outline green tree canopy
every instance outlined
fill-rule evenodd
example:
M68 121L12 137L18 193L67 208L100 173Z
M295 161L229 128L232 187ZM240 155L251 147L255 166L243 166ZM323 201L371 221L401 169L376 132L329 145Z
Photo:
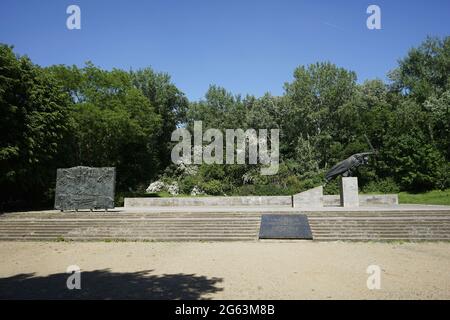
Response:
M26 56L20 57L15 55L11 47L4 45L0 45L0 111L2 115L0 119L0 183L2 202L2 207L18 207L30 202L38 207L44 204L48 205L56 173L56 166L64 165L67 158L67 150L68 136L72 128L72 122L70 116L70 98L62 89L55 78L45 70L35 65Z

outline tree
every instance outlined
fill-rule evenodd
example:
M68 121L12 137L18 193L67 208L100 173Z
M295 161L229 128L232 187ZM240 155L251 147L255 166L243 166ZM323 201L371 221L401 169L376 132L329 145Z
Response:
M0 180L1 208L6 209L17 209L31 206L38 207L44 205L48 206L51 199L56 173L56 168L67 163L67 145L72 124L70 117L70 102L69 97L51 74L45 70L35 65L26 57L20 57L15 55L11 47L0 45L0 111L2 115L0 119Z
M430 95L439 96L445 91L449 89L450 69L450 36L443 39L428 37L419 47L411 49L408 54L404 59L400 60L398 68L394 70L390 73L390 77L393 82L393 88L403 91L407 95L413 97L419 103L423 103Z
M73 109L72 116L74 120L74 134L76 141L76 154L74 154L74 164L92 166L114 166L117 170L117 190L122 191L127 191L142 187L154 178L161 169L159 142L161 136L162 122L161 118L150 101L133 82L134 78L130 73L115 69L111 71L103 70L88 62L82 70L76 67L54 66L49 69L60 81L63 86L72 97Z
M351 99L356 89L356 74L334 65L330 63L318 63L304 67L298 67L294 72L294 82L285 84L286 95L289 107L283 127L287 139L293 143L290 151L287 155L292 158L296 147L295 143L300 137L304 140L314 139L314 146L320 154L319 167L329 167L335 160L334 155L329 151L336 147L335 142L339 143L342 141L339 130L337 126L336 117L338 110Z
M156 73L150 68L145 68L135 71L131 71L130 73L133 86L142 92L154 109L156 113L160 116L162 123L157 139L159 146L158 150L159 158L163 167L169 165L170 161L170 155L172 146L171 139L171 133L179 126L186 122L186 114L188 106L188 101L184 94L172 83L169 75L165 73Z
M386 176L393 177L403 190L416 191L421 191L444 187L449 182L447 177L449 167L438 150L424 140L420 134L416 136L406 134L402 134L398 136L388 136L385 147L382 151L382 155L385 160L385 166Z
M445 156L447 161L450 161L450 94L450 90L445 90L439 97L433 96L427 99L424 104L425 111L429 114L428 118L427 128L429 129L430 139L435 145Z

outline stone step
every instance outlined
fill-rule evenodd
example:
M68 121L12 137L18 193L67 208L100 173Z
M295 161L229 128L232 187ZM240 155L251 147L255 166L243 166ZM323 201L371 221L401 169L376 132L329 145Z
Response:
M424 229L420 230L416 229L391 230L383 229L376 230L370 229L362 229L340 230L320 230L316 229L312 230L314 234L318 235L321 234L341 234L343 235L357 233L363 233L367 234L372 233L387 233L396 234L405 233L412 234L410 233L421 234L430 234L435 232L445 234L450 234L447 230L440 230L436 228L434 229Z
M419 227L425 228L436 227L442 229L448 230L450 227L450 225L428 224L397 224L383 225L379 224L375 225L376 224L346 225L339 224L333 225L322 225L310 224L311 228L324 230L329 229L340 229L344 230L348 229L369 228L394 229L409 227L410 228L421 228Z
M314 221L334 221L338 220L346 221L346 220L350 221L367 220L374 221L378 220L382 221L401 220L407 221L416 220L420 220L424 219L429 220L437 220L441 221L450 220L450 215L440 216L426 216L422 215L412 216L342 216L328 217L322 216L324 217L310 216L308 215L309 220Z
M71 232L28 232L24 233L16 232L4 234L0 235L0 237L6 237L12 235L21 235L50 236L59 236L63 235L76 237L85 236L87 237L92 236L115 236L119 234L130 237L139 236L148 236L161 235L170 237L171 236L176 236L182 234L189 234L194 237L199 237L213 235L235 236L236 235L256 235L258 232L210 232L200 233L178 232L130 232L112 231L96 230L98 231L80 232L75 231Z
M354 230L346 232L330 231L320 231L314 230L313 232L314 236L338 235L346 236L363 235L413 235L411 234L418 235L432 235L437 234L445 236L450 236L450 235L447 231L433 230L425 231L403 230L397 230L393 231L385 230Z
M450 240L450 236L449 238L448 235L438 234L432 234L428 235L422 234L423 235L413 234L376 234L373 233L369 234L347 234L349 235L343 234L333 234L319 235L315 236L314 240L320 240L329 238L345 240L348 239L357 239L361 240L372 239L389 239L391 238L407 240L420 238L427 239L445 239Z
M34 227L28 226L24 226L9 228L0 228L1 231L6 232L14 230L50 230L48 231L57 230L82 230L107 229L140 230L195 230L193 231L210 230L212 231L217 230L255 230L259 228L259 225L249 226L224 227L216 226L195 226L197 227L183 226L176 227L170 226L160 226L162 227L150 226L146 227L136 226L104 225L106 226L58 226L44 227L40 226Z
M67 214L52 213L41 216L35 214L31 215L19 214L4 216L0 217L0 241L20 240L27 241L34 241L38 240L53 241L63 238L67 240L80 241L102 241L106 240L147 241L256 241L258 236L260 220L260 214L203 214L199 213L191 214L181 213L159 214L100 214L79 213Z
M139 225L121 225L93 225L89 226L85 225L75 225L71 226L63 225L52 225L48 226L42 225L31 226L29 225L7 226L0 226L0 230L5 231L23 229L36 229L51 230L55 229L94 228L122 228L127 229L132 228L136 230L142 229L143 230L172 229L174 230L181 229L204 230L202 229L214 230L233 229L231 230L246 229L254 229L259 227L259 224L249 225L224 226L216 225L182 225L178 226L168 225L155 226L149 225L145 226ZM421 229L436 228L443 230L449 230L450 226L445 226L434 224L429 225L425 224L410 225L406 224L402 225L356 225L352 226L340 225L316 225L310 224L311 228L315 230L344 230L371 229L379 229L386 230L403 229L407 228L412 229L423 228Z
M156 227L147 227L149 228L131 226L127 227L119 226L103 226L79 227L81 226L66 227L66 226L46 228L47 227L39 227L35 228L27 227L5 228L1 228L0 232L19 231L46 230L50 231L59 230L65 231L76 230L95 230L97 229L114 230L120 229L125 230L147 231L162 230L169 231L186 230L190 230L199 232L204 231L211 231L232 230L241 231L254 230L259 229L259 224L251 227L232 227L234 228L226 227L221 228L219 227L214 227L200 226L195 228L189 227L177 227L177 228L166 226L158 228Z
M123 237L129 238L140 237L148 237L159 238L164 237L168 238L179 237L200 238L217 237L229 238L230 237L246 237L252 239L256 237L257 233L240 233L232 232L228 233L224 232L216 233L203 233L201 234L184 232L172 233L155 233L149 232L143 233L133 232L131 235L130 233L112 232L107 233L95 232L87 234L81 233L65 233L16 233L1 235L0 238L1 239L12 237L64 237L71 238L108 237L112 238Z
M87 222L79 222L75 221L71 222L59 221L45 221L47 222L35 221L30 222L28 221L0 222L0 226L10 227L17 226L39 226L37 225L46 226L60 225L71 226L77 225L84 226L94 226L101 225L99 226L110 225L120 225L124 226L128 225L139 226L158 226L162 225L185 226L207 225L216 226L228 226L251 225L258 225L261 220L247 221L180 221L173 221L168 220L164 221L134 221L130 222L126 221L122 221L112 222L108 221L91 223Z
M71 241L81 241L79 242L88 241L150 241L171 241L175 242L184 241L196 241L194 242L203 241L211 242L234 241L257 241L256 237L223 237L219 236L207 237L184 237L180 236L174 237L119 237L112 236L104 237L99 237L95 236L89 237L84 236L79 238L75 237L64 237L64 240ZM0 241L60 241L60 237L50 236L43 237L43 236L36 237L32 237L28 236L20 237L12 236L14 237L10 237L0 238Z
M150 216L152 215L138 217L118 216L106 218L101 216L91 217L74 216L72 217L14 217L3 218L0 221L37 221L35 220L44 221L48 220L55 221L118 221L116 220L125 221L152 220L152 221L163 220L214 220L216 221L223 220L223 221L241 219L255 220L260 218L261 214L250 216L245 215L225 216L222 217L218 215L212 216L181 215L157 216Z
M42 227L34 228L28 227L24 227L1 229L1 232L26 231L47 231L51 232L58 231L83 230L133 230L137 232L140 231L153 232L157 231L174 232L181 230L187 230L193 232L200 232L204 231L217 232L229 230L238 232L239 231L252 231L257 230L260 226L246 227L221 228L219 227L205 227L201 226L196 228L186 227L180 227L176 228L168 226L162 227L161 228L149 227L150 228L131 226L132 227L110 226L104 226L82 227L77 226L71 227L62 226L60 227L54 227L50 228Z
M304 212L310 217L402 217L406 216L409 217L422 216L426 217L431 216L444 216L450 217L450 210L439 210L417 211L404 211L397 210L393 211L324 211Z
M195 217L240 217L244 216L253 217L259 217L262 213L281 214L306 214L310 217L373 217L396 216L406 216L410 217L417 216L450 216L450 210L399 210L369 211L365 210L357 211L303 211L299 210L279 211L273 209L269 211L255 209L255 212L235 211L232 212L219 210L198 212L187 209L185 211L165 212L106 212L62 212L64 213L57 212L43 213L35 212L13 213L8 213L0 215L0 220L11 218L56 218L60 219L73 218L96 219L132 218L171 217L182 217L186 216Z
M34 231L20 231L4 233L0 236L0 238L4 236L21 235L53 235L57 236L62 235L96 235L100 234L105 235L116 235L120 234L129 236L132 235L177 235L179 234L196 236L197 235L201 236L212 235L252 235L257 234L257 232L251 231L239 231L235 230L231 231L206 231L202 232L178 231L163 231L159 232L151 231L137 231L109 230L107 231L103 230L99 230L95 231L91 230L85 231L87 230L55 231Z
M397 240L418 241L450 241L450 216L445 215L435 216L424 216L423 213L419 216L411 215L403 215L394 217L386 215L376 215L369 217L344 217L340 216L332 217L311 217L309 220L314 239L320 241L335 241L339 240L346 241L393 241Z
M313 230L313 235L326 235L333 234L345 236L347 235L362 234L368 235L373 234L405 234L426 235L439 234L446 235L450 235L449 231L444 231L436 229L434 230L358 230L342 231L330 230L326 231L318 230Z
M319 226L311 226L311 230L312 229L316 231L321 230L337 230L341 231L356 230L372 230L376 229L385 230L397 230L408 229L412 230L419 229L438 229L447 231L450 229L448 228L441 228L438 226L413 226L393 227L395 228L387 227L375 227L371 226L361 227L344 227L338 226L334 227L322 228Z
M32 227L28 226L24 227L23 226L8 228L0 228L0 232L7 232L11 230L62 230L85 229L101 228L104 229L128 229L132 228L134 230L183 230L185 229L198 231L205 230L253 230L259 227L259 224L254 226L246 226L226 227L222 227L218 226L214 227L207 226L189 227L184 226L176 227L171 226L155 227L157 226L149 227L145 227L131 226L127 227L121 226L53 226L49 227L43 226Z
M146 214L116 214L112 215L106 214L95 214L87 215L81 214L61 215L57 214L45 215L27 215L23 214L21 215L11 214L0 216L0 221L9 220L15 220L19 219L22 220L45 219L71 220L75 219L90 220L99 220L136 219L134 220L141 219L218 219L223 220L240 218L238 219L246 218L251 219L260 218L261 213L255 213L249 214L245 213L221 214L215 213L211 214L209 213L205 214L175 213L170 213L158 214L148 213Z
M394 218L372 219L357 219L359 218L352 219L346 218L348 219L331 219L333 220L323 219L319 220L312 218L308 219L312 223L322 224L327 223L333 224L334 223L345 223L349 224L366 223L378 223L382 224L399 223L414 223L418 222L425 223L423 222L438 223L446 223L450 222L450 218L441 219L425 218L406 219L398 218Z
M127 222L119 221L115 222L108 222L110 221L92 223L76 222L71 223L62 221L56 221L52 222L22 222L6 223L0 222L0 226L10 227L17 226L39 226L37 225L46 226L62 225L69 226L73 226L77 225L82 226L96 226L115 225L128 226L126 225L139 226L159 226L163 225L182 226L195 226L199 225L222 226L231 226L249 225L251 226L259 224L259 221L246 221L238 222L240 221L228 222L205 221L193 222L191 221L187 222L183 222L165 221L159 222L143 221Z
M389 242L390 241L397 241L420 242L422 241L427 242L448 242L450 239L448 238L441 238L437 237L427 238L420 238L410 237L406 238L402 237L392 237L388 238L382 237L375 237L371 238L365 237L343 237L339 236L339 237L320 238L316 238L315 241L340 241L359 242L363 242L380 241L384 242L385 241Z
M363 218L348 218L344 219L340 218L332 219L320 219L310 218L308 219L310 223L324 224L325 223L346 223L350 224L365 223L378 223L382 224L399 223L414 223L419 222L424 223L422 222L439 223L450 223L450 217L444 218L439 219L433 218L416 218L412 219L396 218L372 218L374 219L367 218L361 219Z
M261 217L261 212L229 212L225 213L215 212L166 212L156 213L152 212L142 213L118 212L98 213L80 212L66 213L51 212L46 214L33 213L29 214L25 213L5 214L0 215L0 241L12 241L16 240L27 241L55 241L62 238L75 241L113 241L117 240L132 241L257 241ZM450 210L444 211L435 210L430 212L416 211L403 212L395 211L373 212L368 211L346 212L339 211L307 212L314 240L323 241L334 241L338 240L351 241L395 241L399 240L418 241L450 241ZM290 212L293 214L301 212Z

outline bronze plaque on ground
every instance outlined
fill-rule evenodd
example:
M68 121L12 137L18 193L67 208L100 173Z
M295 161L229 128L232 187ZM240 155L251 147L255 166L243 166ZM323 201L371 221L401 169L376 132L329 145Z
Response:
M261 220L259 239L289 239L296 240L294 239L312 240L313 238L307 216L303 214L286 214L282 215L274 214L263 214Z
M114 208L115 178L115 167L110 167L96 168L79 166L78 167L59 169L57 171L57 177L55 195L55 209L64 210L93 209L110 209Z

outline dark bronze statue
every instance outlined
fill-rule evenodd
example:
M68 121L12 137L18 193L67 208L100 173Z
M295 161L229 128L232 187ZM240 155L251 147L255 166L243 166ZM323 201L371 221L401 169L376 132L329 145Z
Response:
M346 177L351 176L352 172L359 166L368 164L369 156L376 152L367 152L355 154L333 166L326 174L325 178L327 183L339 175Z
M346 177L351 176L353 171L357 168L362 165L367 165L369 160L369 156L377 153L377 152L370 143L369 139L365 135L367 142L372 150L371 152L358 153L353 155L346 159L340 162L331 168L326 174L325 178L327 183L336 177L340 175Z

